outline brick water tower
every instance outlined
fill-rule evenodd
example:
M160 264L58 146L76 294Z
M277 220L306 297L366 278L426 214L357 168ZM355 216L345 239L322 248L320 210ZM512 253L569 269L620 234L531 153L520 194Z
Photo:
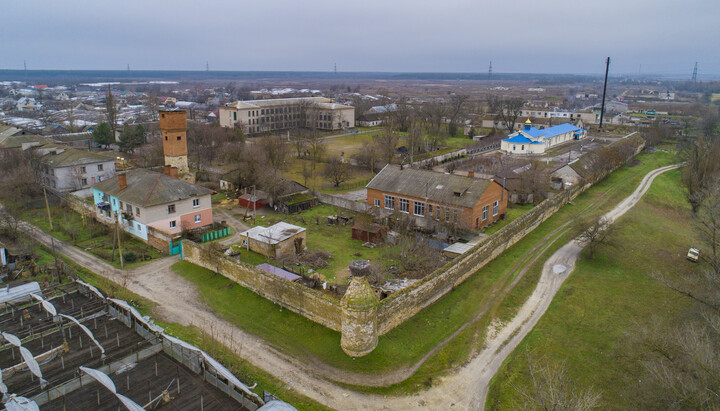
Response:
M180 176L189 175L190 173L187 156L188 152L187 147L187 115L186 111L174 109L159 110L159 127L162 136L165 166L176 167Z

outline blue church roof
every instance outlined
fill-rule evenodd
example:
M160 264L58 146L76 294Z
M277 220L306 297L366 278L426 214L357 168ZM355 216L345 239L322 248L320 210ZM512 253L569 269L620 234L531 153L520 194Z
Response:
M553 137L562 134L579 130L582 130L576 126L569 123L565 123L545 129L546 134L546 138Z
M533 142L529 139L519 134L517 135L503 140L510 143L521 144L528 144Z

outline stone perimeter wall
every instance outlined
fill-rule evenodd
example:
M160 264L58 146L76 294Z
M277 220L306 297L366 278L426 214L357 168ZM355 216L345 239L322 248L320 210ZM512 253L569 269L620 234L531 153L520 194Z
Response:
M217 272L258 294L294 312L334 330L342 333L341 346L348 355L361 356L371 352L377 344L377 337L390 331L449 292L479 270L546 220L567 203L639 154L646 144L640 136L621 140L606 147L612 149L614 144L624 144L626 151L614 166L608 167L588 178L581 184L572 187L541 203L476 246L467 253L430 274L422 280L376 303L353 307L348 301L366 301L369 287L365 279L353 278L342 302L326 294L276 276L220 254L210 255L204 251L202 246L188 240L183 240L183 258L192 263ZM614 148L617 153L623 152L619 145Z
M573 186L551 198L545 200L529 211L480 243L464 255L440 268L420 281L398 292L392 294L380 302L378 309L378 333L382 336L440 298L479 270L505 250L520 240L570 201L618 168L622 166L641 152L645 145L644 140L638 135L637 138L620 140L614 144L631 144L633 149L629 157L622 160L619 164L596 175L581 184Z
M263 297L311 320L336 331L340 331L342 312L340 301L324 293L284 279L272 274L231 258L219 253L209 256L202 246L189 240L182 240L183 259L194 264L216 272L237 283Z

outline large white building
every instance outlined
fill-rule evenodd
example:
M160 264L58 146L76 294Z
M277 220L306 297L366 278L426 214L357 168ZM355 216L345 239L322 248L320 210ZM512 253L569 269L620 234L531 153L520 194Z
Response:
M354 107L337 103L330 99L322 97L309 97L307 98L295 98L256 100L238 101L219 107L219 121L221 126L232 128L239 126L243 127L244 132L250 134L287 129L298 127L305 128L315 128L325 130L335 130L355 127L355 111Z
M532 126L532 122L528 119L525 123L525 128L510 135L508 138L501 140L501 150L509 154L533 154L544 153L547 149L575 140L579 140L587 137L587 131L579 127L569 123L559 125L543 129L538 129Z

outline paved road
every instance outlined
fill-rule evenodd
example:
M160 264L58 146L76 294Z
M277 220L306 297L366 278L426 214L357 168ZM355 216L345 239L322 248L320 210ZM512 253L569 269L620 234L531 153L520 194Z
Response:
M265 341L236 327L230 323L221 319L201 301L193 284L176 274L169 267L179 258L168 257L132 270L122 271L74 247L55 240L56 249L88 269L126 286L130 290L157 303L154 314L167 321L197 326L252 364L270 373L291 388L329 407L345 410L358 410L375 409L382 410L415 409L433 410L442 409L475 410L483 408L490 380L506 358L541 318L564 280L571 273L582 246L574 240L564 246L546 261L537 287L515 317L487 340L482 351L465 365L451 374L436 379L429 390L406 396L384 396L351 391L326 380L332 372L318 363L302 363L269 347ZM635 192L606 215L609 222L613 222L638 202L656 176L679 165L659 168L647 174ZM51 246L50 236L25 222L21 229L44 244ZM384 376L375 376L378 381Z

